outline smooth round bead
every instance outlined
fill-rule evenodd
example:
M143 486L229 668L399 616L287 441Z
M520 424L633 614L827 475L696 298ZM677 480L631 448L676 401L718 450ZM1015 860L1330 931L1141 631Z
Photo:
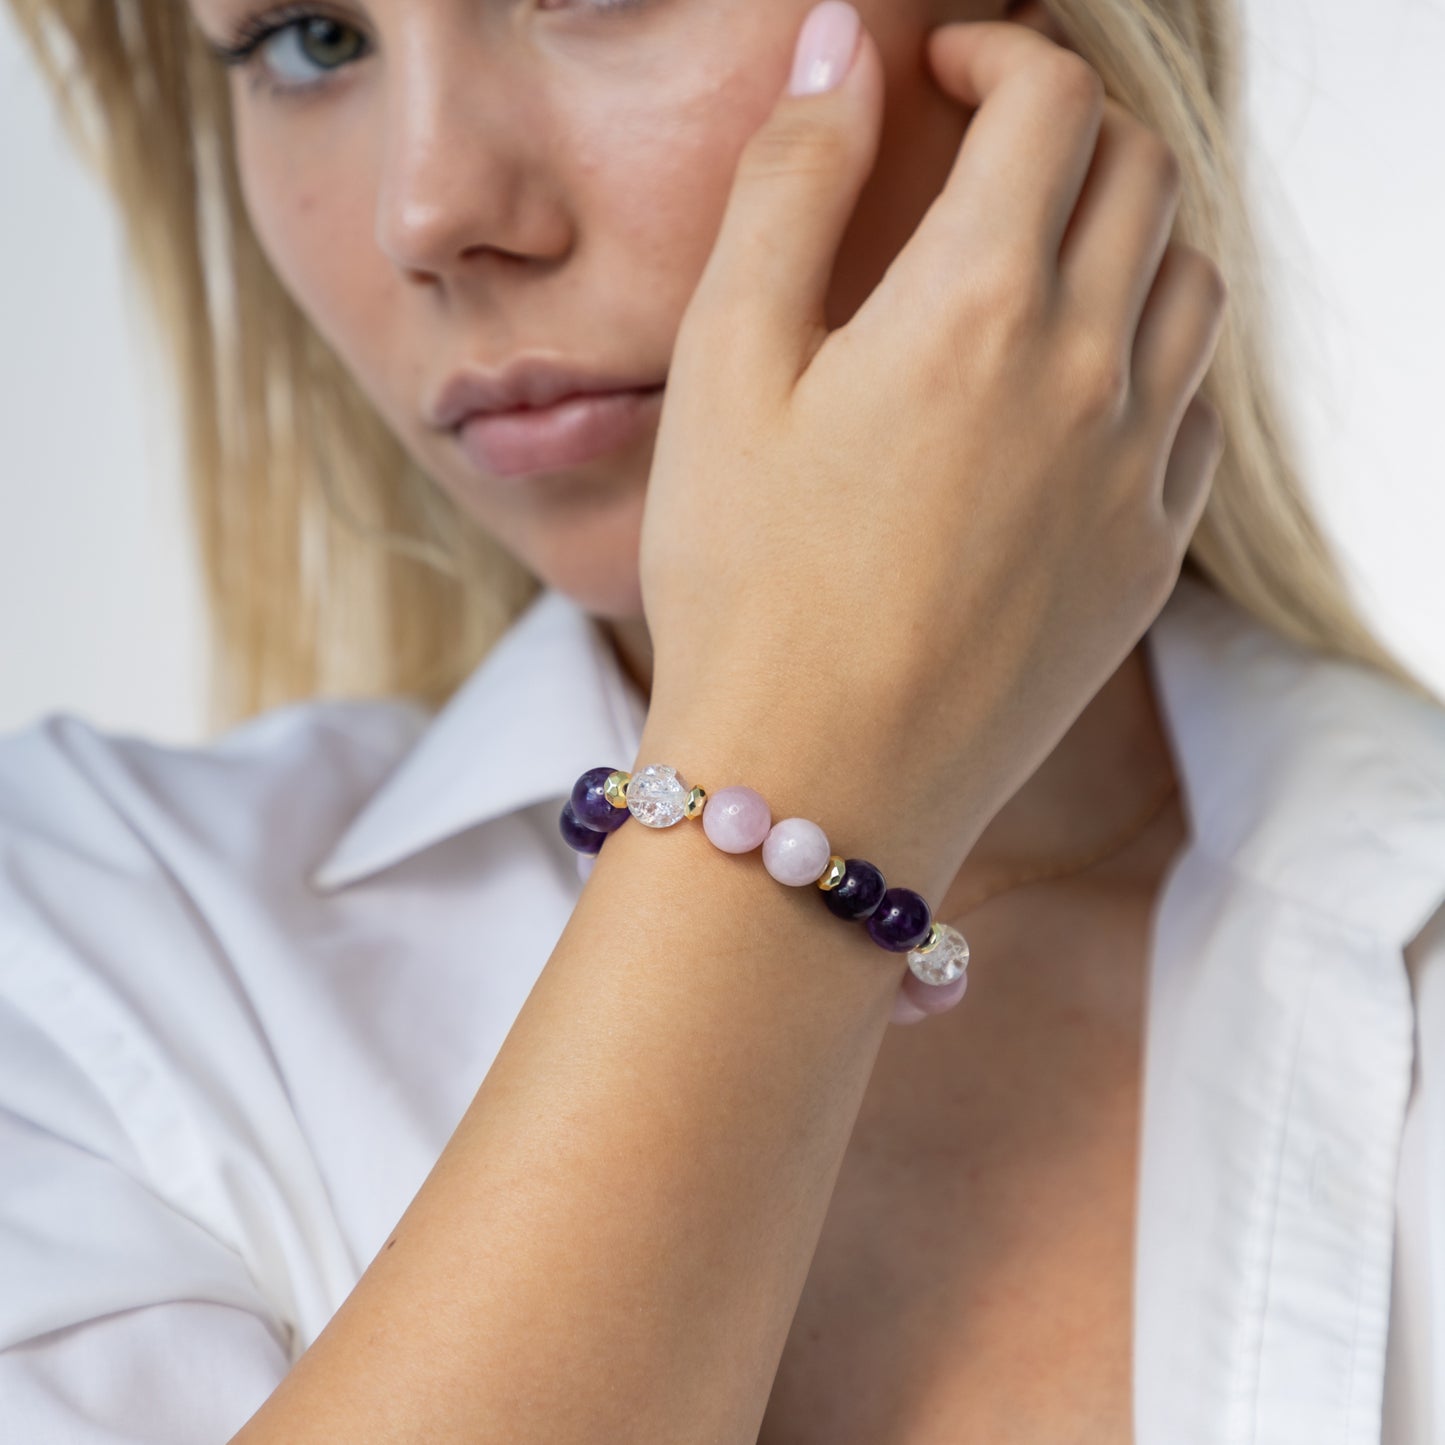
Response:
M722 851L735 854L750 852L762 846L772 826L770 807L760 793L746 786L728 786L709 796L702 814L703 828L710 841Z
M872 939L885 949L895 952L908 952L928 938L932 922L931 911L925 899L915 891L905 888L893 887L887 889L877 907L864 924Z
M604 790L608 779L614 770L607 767L595 767L584 772L574 785L570 799L573 815L583 825L604 833L614 831L629 815L628 809L615 807L607 797Z
M911 972L923 983L935 986L951 984L965 972L969 959L969 947L963 933L950 925L939 922L938 927L941 936L937 945L926 953L910 951L907 961Z
M842 881L833 889L824 891L822 895L827 907L838 917L846 921L861 922L874 912L883 898L886 888L884 876L876 866L862 859L850 858L845 860L845 872Z
M627 806L632 816L648 827L661 828L673 826L685 818L690 785L674 768L663 765L649 765L633 775L627 787Z
M564 839L569 846L580 853L596 854L608 837L608 833L588 827L577 818L571 800L563 805L559 820L560 830Z
M905 972L894 999L889 1022L906 1025L917 1023L935 1014L949 1011L961 1001L967 989L968 975L966 971L952 983L938 986L925 985L911 972Z
M763 863L770 875L780 882L790 886L800 886L816 882L829 865L833 850L824 832L815 822L801 818L786 818L772 827L762 844Z

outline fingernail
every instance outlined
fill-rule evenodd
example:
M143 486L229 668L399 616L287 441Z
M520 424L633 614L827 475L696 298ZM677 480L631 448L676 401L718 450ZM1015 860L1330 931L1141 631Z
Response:
M861 26L858 11L845 0L821 0L808 14L801 29L789 84L789 94L807 95L825 92L835 87L847 73L856 50Z

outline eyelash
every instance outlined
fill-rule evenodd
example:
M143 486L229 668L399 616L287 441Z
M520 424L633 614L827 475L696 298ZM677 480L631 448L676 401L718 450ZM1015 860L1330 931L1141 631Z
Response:
M225 66L245 69L256 63L264 46L289 31L298 30L309 20L325 20L354 31L356 26L338 16L304 4L289 4L243 19L232 31L223 43L212 43L210 49ZM290 95L313 92L330 83L326 78L302 83L277 81L274 77L257 75L256 81L275 94ZM587 0L591 7L604 13L636 8L650 0ZM333 73L371 54L370 43L362 35L362 47L350 60L322 74Z
M263 47L291 30L299 32L307 21L324 20L351 30L356 28L340 17L317 9L310 5L290 4L246 18L237 24L224 43L211 45L213 52L224 65L241 69L250 68L260 60ZM329 83L324 79L303 83L277 81L273 76L258 74L253 80L272 92L286 94L313 91ZM363 44L353 61L370 53L369 43L363 39Z

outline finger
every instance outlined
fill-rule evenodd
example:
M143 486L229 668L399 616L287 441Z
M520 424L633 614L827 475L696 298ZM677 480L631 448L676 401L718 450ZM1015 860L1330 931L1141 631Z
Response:
M1196 394L1186 408L1164 474L1161 503L1175 539L1177 557L1183 556L1204 512L1226 441L1221 415L1211 402L1201 394Z
M1190 398L1199 388L1213 356L1223 322L1228 293L1226 283L1216 264L1199 250L1181 243L1172 243L1166 249L1146 301L1132 348L1131 387L1138 406L1161 421L1161 431L1174 432Z
M974 111L949 176L909 243L925 266L930 260L956 273L960 250L983 241L1035 258L1052 273L1061 240L1087 174L1103 114L1104 86L1099 74L1080 57L1027 26L1001 21L951 24L929 32L926 55L942 90Z
M1062 243L1059 261L1060 285L1078 307L1125 344L1132 342L1172 232L1182 191L1182 171L1176 155L1163 139L1110 97L1089 176Z
M724 347L759 385L790 389L827 333L825 303L841 239L876 158L883 108L883 69L874 40L858 26L856 10L838 0L824 0L808 14L800 30L788 78L824 73L812 43L853 39L846 56L834 63L835 87L818 93L793 94L785 87L769 116L744 145L718 234L681 330L689 338L700 325L706 335L701 344L716 352Z

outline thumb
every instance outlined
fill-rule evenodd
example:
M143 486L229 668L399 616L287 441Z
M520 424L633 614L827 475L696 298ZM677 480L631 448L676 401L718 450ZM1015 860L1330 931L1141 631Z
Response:
M757 380L765 373L789 392L826 335L825 304L839 245L877 155L883 98L883 70L877 47L847 0L820 0L807 15L799 33L787 85L770 114L744 145L717 238L695 293L701 312L726 326L725 337L711 336L714 357L719 344Z

